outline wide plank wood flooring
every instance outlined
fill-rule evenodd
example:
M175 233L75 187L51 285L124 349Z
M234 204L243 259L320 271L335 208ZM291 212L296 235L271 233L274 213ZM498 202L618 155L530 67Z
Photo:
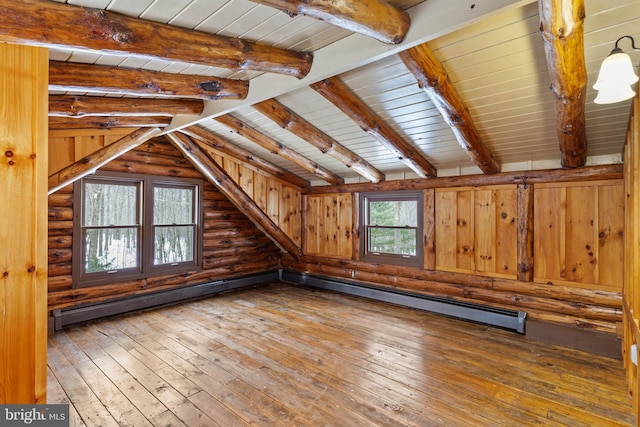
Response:
M48 403L70 403L71 426L350 426L595 426L636 425L621 361L534 342L514 333L415 310L339 294L283 284L272 285L224 294L202 300L95 322L59 332L49 338Z

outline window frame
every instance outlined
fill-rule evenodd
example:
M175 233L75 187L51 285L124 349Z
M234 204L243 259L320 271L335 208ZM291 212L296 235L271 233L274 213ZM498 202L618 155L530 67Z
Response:
M361 238L360 251L360 260L375 263L391 264L412 267L423 268L424 262L424 248L423 241L424 219L424 198L423 191L419 190L401 190L403 191L371 192L365 192L360 194L360 234ZM397 202L401 201L416 201L416 227L401 227L401 229L416 229L416 254L412 256L399 254L374 252L370 250L369 241L369 229L374 228L370 223L370 202Z
M99 171L74 182L73 227L72 271L73 288L79 288L144 279L151 277L197 271L202 269L203 180L190 178L157 176L151 175ZM111 228L115 226L88 226L84 225L85 193L85 183L94 183L124 185L136 185L138 190L136 211L138 231L137 266L133 268L89 273L85 271L86 248L85 239L85 231L89 229L104 228ZM158 187L193 189L192 218L194 222L187 225L194 227L193 259L188 261L166 264L154 265L154 220L153 216L154 202L154 191Z

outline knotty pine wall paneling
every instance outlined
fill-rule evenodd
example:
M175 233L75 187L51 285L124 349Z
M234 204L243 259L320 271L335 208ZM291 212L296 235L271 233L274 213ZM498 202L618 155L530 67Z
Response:
M624 151L624 189L625 196L624 273L623 304L623 341L622 346L623 360L627 375L629 392L633 399L633 404L636 417L640 418L640 379L637 366L632 361L632 346L640 344L640 202L640 94L634 98Z
M0 43L0 151L2 158L0 165L0 215L2 219L0 226L3 248L0 255L0 404L46 404L47 342L46 294L47 290L47 249L45 245L47 233L46 205L47 179L48 50L40 48Z
M305 246L303 258L298 261L284 255L282 262L283 268L341 279L352 279L376 285L503 308L526 311L528 318L618 336L622 317L622 289L624 218L624 194L620 172L615 179L595 177L557 181L553 172L537 171L534 182L528 182L522 177L511 178L511 183L482 185L483 180L495 181L496 177L476 176L477 186L456 186L453 179L435 179L414 183L417 187L424 185L426 209L424 223L425 264L423 269L365 262L358 259L358 248L346 240L344 230L352 229L352 241L360 241L357 232L357 205L347 203L358 199L359 191L371 191L365 185L358 185L358 192L307 191L304 195ZM532 244L519 244L518 235L532 240ZM519 262L524 262L525 274L518 274ZM523 200L519 211L519 197L527 197L527 203Z

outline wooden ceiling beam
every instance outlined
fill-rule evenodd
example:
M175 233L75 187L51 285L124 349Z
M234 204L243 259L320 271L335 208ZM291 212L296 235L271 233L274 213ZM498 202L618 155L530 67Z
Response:
M94 116L76 118L70 117L49 117L49 130L80 129L106 129L130 127L140 128L141 127L159 127L163 128L168 126L171 122L171 117L126 117L104 116L98 117Z
M170 140L199 171L244 214L268 237L284 252L299 260L301 256L301 250L241 188L233 180L215 161L185 134L176 132L166 134Z
M248 95L249 82L240 80L228 79L206 76L167 73L155 71L56 61L50 61L49 68L49 90L62 92L74 91L115 94L137 96L160 96L205 99L209 100L228 99L243 99Z
M265 172L275 177L300 188L305 188L311 185L308 181L259 157L248 151L241 148L219 136L199 126L191 126L180 131L193 139L196 143L200 142L208 147L221 153L232 157L252 166L258 170Z
M138 129L118 140L88 155L48 177L48 195L52 194L61 188L70 184L94 172L104 165L143 143L157 135L161 130L158 128Z
M385 180L385 175L356 154L340 144L328 135L324 133L290 109L274 99L270 99L252 106L257 110L271 119L283 128L291 132L317 148L322 152L332 157L347 166L366 179L375 183L380 182Z
M587 80L587 75L584 54L584 29L585 9L584 0L563 1L559 0L539 0L540 25L551 83L551 90L556 97L555 107L557 134L560 146L562 167L570 168L579 167L586 165L587 149L587 142L585 122L585 111Z
M467 153L472 160L483 172L488 174L500 172L500 165L483 142L465 103L450 80L446 71L426 43L424 43L400 53L399 56L418 81L419 86L425 91L444 119L451 128L460 145Z
M353 94L345 84L335 77L331 77L310 85L310 87L320 93L353 120L365 131L373 136L399 159L403 162L421 178L437 176L437 171L425 156L417 149L407 142L389 125L367 105Z
M319 0L251 0L256 3L273 7L283 11L292 17L299 14L318 19L347 30L367 36L388 44L400 44L404 39L409 29L411 21L408 13L381 0L361 0L357 2L349 1Z
M100 9L87 8L45 0L20 1L0 0L0 41L35 46L99 53L120 54L154 60L180 61L235 70L250 70L288 75L301 78L309 72L312 62L312 54L278 48L183 28L136 18Z
M110 116L126 117L131 116L144 117L149 116L153 117L162 116L172 117L178 115L200 115L204 108L204 103L200 100L163 98L153 99L142 99L120 98L89 96L49 95L49 117L73 117Z
M239 119L229 115L223 115L214 119L226 126L233 132L255 143L265 149L295 164L330 184L337 185L343 185L345 179L312 161L293 150L264 134L258 131Z

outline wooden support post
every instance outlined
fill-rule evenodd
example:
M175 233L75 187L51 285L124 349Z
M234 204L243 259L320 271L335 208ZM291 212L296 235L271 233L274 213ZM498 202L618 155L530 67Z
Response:
M423 226L424 254L424 264L423 268L426 270L435 270L436 266L436 252L435 211L435 189L432 188L423 190L423 212L424 222Z
M0 235L3 243L0 252L0 345L0 404L29 404L46 402L47 329L47 176L48 154L47 150L48 72L48 53L46 49L0 43L0 159Z
M517 188L517 259L517 277L519 281L532 282L534 275L534 229L533 225L534 215L534 195L533 184L519 184Z

